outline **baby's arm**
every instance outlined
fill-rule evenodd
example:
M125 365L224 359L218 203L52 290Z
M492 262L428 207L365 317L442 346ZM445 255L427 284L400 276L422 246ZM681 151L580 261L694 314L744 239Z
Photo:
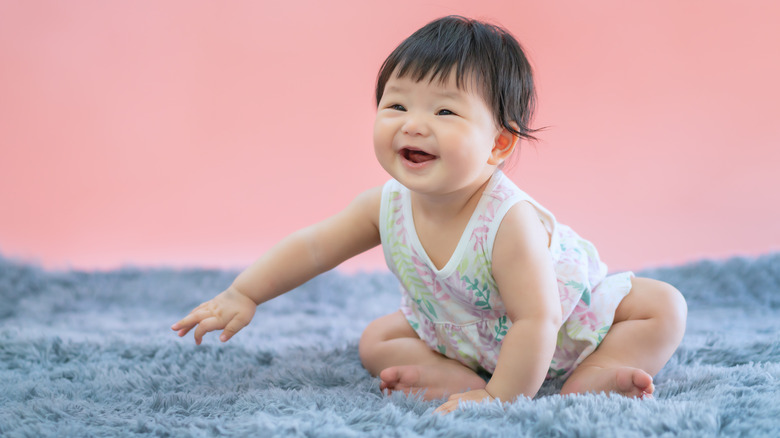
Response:
M497 234L493 254L493 274L512 324L503 341L495 371L486 388L489 395L509 402L521 394L532 398L542 385L552 359L562 316L556 277L549 250L549 235L540 221L534 208L528 202L521 202L514 206L504 218Z
M336 215L316 224L298 231L285 238L239 275L228 289L194 309L190 314L171 327L182 337L197 326L194 335L196 343L200 344L205 333L215 330L224 330L220 339L224 342L249 323L253 317L257 306L302 284L317 275L331 269L351 257L378 245L380 241L378 226L379 207L381 200L381 186L361 194L346 208Z

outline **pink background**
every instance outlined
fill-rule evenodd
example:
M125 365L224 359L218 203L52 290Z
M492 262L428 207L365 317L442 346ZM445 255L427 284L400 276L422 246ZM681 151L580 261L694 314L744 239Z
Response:
M509 176L595 245L612 269L631 269L739 254L758 254L780 249L780 122L780 5L769 1L454 1L92 1L0 1L0 253L57 268L109 268L126 264L143 265L244 267L285 234L340 210L355 194L387 179L372 154L373 86L379 64L402 39L435 17L457 14L490 19L509 28L524 44L536 69L540 103L536 126L548 126L537 146L525 146ZM381 252L374 250L344 265L349 269L382 267Z

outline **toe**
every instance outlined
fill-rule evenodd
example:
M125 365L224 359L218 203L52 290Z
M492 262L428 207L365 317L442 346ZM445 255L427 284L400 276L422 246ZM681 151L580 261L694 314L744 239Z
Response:
M382 389L390 388L394 386L398 383L399 378L399 374L397 368L393 367L392 368L388 368L380 372L379 376L382 382L381 384L384 388Z
M641 370L636 370L634 373L632 378L634 386L641 391L646 394L652 394L654 389L653 384L653 380L651 376L645 372Z
M616 370L615 381L616 385L615 390L621 394L630 397L642 397L653 392L653 388L652 377L642 370L633 368L624 368Z

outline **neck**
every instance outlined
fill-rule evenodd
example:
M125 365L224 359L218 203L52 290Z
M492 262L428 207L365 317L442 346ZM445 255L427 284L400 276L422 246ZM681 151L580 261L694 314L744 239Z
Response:
M470 216L473 212L491 178L487 178L486 180L477 186L468 187L461 190L445 195L430 196L413 192L411 198L413 210L416 216L423 216L429 220L442 223L460 217L464 214Z

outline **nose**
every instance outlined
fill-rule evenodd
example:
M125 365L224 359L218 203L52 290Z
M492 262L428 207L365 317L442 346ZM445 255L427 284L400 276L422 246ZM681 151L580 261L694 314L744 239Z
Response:
M409 112L408 111L402 129L404 134L412 136L424 136L428 134L429 130L428 124L425 117L422 115Z

